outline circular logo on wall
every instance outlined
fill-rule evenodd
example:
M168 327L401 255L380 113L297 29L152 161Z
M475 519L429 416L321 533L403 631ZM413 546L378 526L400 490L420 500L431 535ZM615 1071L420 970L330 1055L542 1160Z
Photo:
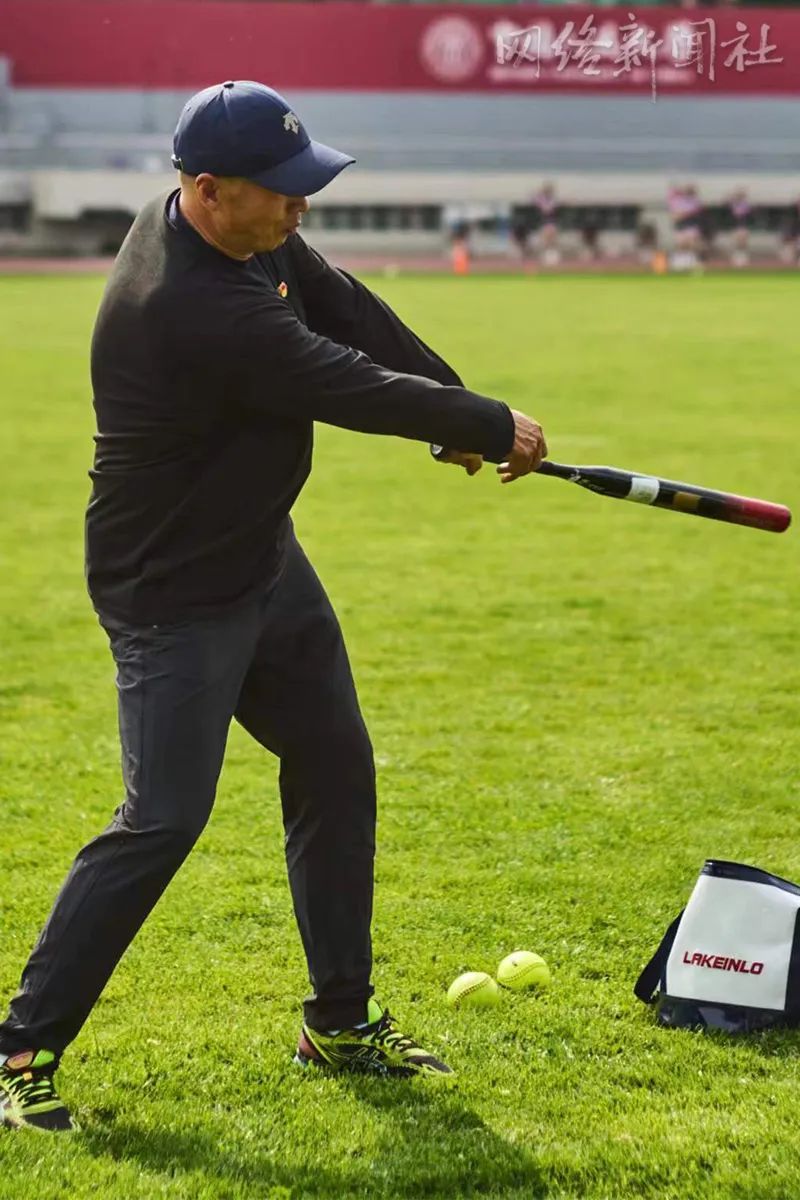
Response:
M482 61L484 48L481 36L473 23L464 17L454 15L437 19L427 26L421 39L420 56L423 64L431 75L444 82L454 83L464 81L473 75Z

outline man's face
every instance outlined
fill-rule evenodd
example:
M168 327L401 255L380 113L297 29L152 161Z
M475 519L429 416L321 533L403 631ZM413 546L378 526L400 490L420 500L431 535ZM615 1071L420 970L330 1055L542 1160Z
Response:
M299 228L302 216L309 208L307 197L291 197L274 192L243 178L219 178L214 180L212 204L205 203L213 210L215 228L222 239L241 246L247 252L261 253L273 250L283 244L288 236Z

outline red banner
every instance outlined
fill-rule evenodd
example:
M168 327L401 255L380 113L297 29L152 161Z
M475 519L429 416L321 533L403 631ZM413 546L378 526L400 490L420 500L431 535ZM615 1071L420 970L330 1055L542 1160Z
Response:
M282 89L543 93L561 92L669 95L737 93L797 95L800 91L800 13L776 9L646 9L632 16L633 8L618 9L375 5L351 3L263 3L174 0L69 0L0 0L0 54L10 58L15 87L103 87L195 89L227 78L254 78Z

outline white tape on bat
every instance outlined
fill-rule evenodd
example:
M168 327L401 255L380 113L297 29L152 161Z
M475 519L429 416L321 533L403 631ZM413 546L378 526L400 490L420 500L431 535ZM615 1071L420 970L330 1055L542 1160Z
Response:
M629 491L626 498L637 503L652 504L658 496L659 490L659 482L657 478L646 476L634 476L631 482Z

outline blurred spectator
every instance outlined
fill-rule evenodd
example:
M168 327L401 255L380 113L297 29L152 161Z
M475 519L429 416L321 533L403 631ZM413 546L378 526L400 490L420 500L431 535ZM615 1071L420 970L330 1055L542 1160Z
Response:
M731 197L729 201L729 207L732 223L732 240L730 261L733 266L739 268L747 266L749 262L749 248L750 228L752 216L752 206L744 189L738 189Z
M702 248L702 219L703 207L694 184L671 188L668 193L668 207L673 219L673 225L675 237L671 265L674 270L692 270L699 265Z
M464 205L451 205L445 211L445 218L448 229L451 246L451 261L453 269L456 274L468 274L471 258L471 246L470 241L472 228L470 222L466 217L466 210Z
M511 223L510 233L512 246L517 257L523 261L529 257L530 251L530 246L529 242L531 230L528 222L523 216L516 216Z
M790 265L797 265L800 258L800 199L798 199L791 210L781 236L780 257L783 262Z
M554 187L551 183L545 183L540 190L532 198L532 205L539 213L539 223L536 240L541 259L544 265L551 266L557 265L561 259L558 241L558 210L559 206Z
M599 242L600 226L596 221L589 219L584 222L581 226L580 231L582 247L582 257L586 260L593 262L599 261L602 256Z
M636 252L638 260L642 263L652 267L654 263L654 257L658 252L658 236L656 226L650 222L640 222L637 227L636 234Z
M458 242L468 242L470 237L471 229L467 205L463 203L452 203L444 206L442 212L443 224L451 244Z

